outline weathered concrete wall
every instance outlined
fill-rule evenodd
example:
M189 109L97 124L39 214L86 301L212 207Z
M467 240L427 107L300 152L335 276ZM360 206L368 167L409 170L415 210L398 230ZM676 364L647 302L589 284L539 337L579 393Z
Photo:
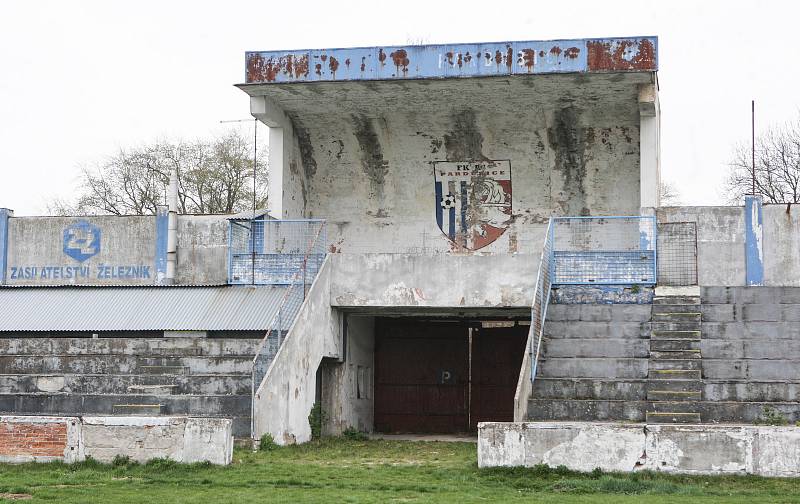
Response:
M103 216L99 217L22 217L9 219L9 241L6 283L12 285L66 285L141 284L154 284L156 279L155 262L155 216Z
M331 254L332 271L331 286L331 305L341 307L506 307L530 308L539 260L539 255L507 254L485 255L419 255L397 254Z
M744 207L669 207L657 209L658 222L696 222L698 246L698 279L700 285L713 286L745 286L746 265L745 246L745 222ZM763 210L764 286L800 286L800 210L789 205L764 205Z
M316 397L316 373L324 357L337 358L341 357L340 314L332 308L330 299L331 263L329 257L323 265L283 343L271 363L263 382L257 386L253 403L254 439L258 439L265 433L271 434L276 443L283 445L307 442L312 438L308 417Z
M598 467L606 471L627 472L645 470L690 474L754 474L762 476L800 477L800 429L793 427L714 425L617 424L566 422L559 423L479 423L478 456L479 467L548 465L553 466L563 465L573 470L590 471Z
M77 462L91 457L102 462L111 462L117 456L126 456L141 463L156 458L167 458L180 462L190 463L207 461L214 464L227 465L232 461L233 441L231 420L219 418L172 417L78 417L14 416L1 416L0 421L0 462L54 461Z
M447 238L437 224L436 209L442 203L436 196L435 181L447 180L457 163L500 161L510 168L510 212L498 217L506 231L491 244L477 248L486 253L530 253L541 245L530 224L543 224L551 214L581 215L638 214L640 202L640 174L638 85L647 82L650 76L640 75L614 79L605 75L579 80L567 75L543 78L497 79L368 83L358 82L317 83L307 86L274 85L265 90L270 101L290 119L292 136L284 148L288 170L284 170L283 191L284 214L290 217L318 217L330 220L330 250L352 253L367 252L393 252L398 253L463 251L462 247ZM466 212L470 220L478 210L474 194L469 194ZM496 175L479 175L463 178L471 183L481 178L495 180ZM254 107L256 116L265 107ZM506 172L496 179L506 181ZM331 99L319 99L330 92Z
M156 260L156 216L101 216L97 217L22 217L9 219L8 266L6 270L6 283L13 285L144 285L157 283ZM223 284L227 282L228 227L227 215L180 215L178 219L178 264L175 282L185 284Z
M350 426L362 432L373 432L374 388L374 317L347 315L346 351L343 362L330 363L324 367L322 399L323 397L323 408L329 418L323 432L329 435L339 435Z
M229 233L227 216L221 215L178 215L178 226L177 255L176 284L223 284L227 282L228 238Z

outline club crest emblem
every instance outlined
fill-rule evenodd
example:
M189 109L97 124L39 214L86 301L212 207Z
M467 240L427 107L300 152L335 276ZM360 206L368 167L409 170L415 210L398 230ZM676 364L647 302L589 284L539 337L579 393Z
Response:
M438 227L454 244L469 250L477 250L490 244L503 234L511 222L512 212L512 193L510 160L493 160L472 162L434 162L436 218Z

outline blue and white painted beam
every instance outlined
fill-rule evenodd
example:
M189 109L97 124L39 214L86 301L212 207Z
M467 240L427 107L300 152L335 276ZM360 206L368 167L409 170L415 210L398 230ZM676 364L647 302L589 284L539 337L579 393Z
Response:
M167 206L158 206L155 218L156 222L156 242L155 261L156 283L162 285L167 283L167 256L168 234L169 213Z
M750 195L745 196L745 243L746 265L746 285L751 286L759 286L764 285L764 265L763 242L763 227L762 200L760 196Z
M0 208L0 284L5 284L6 278L8 251L9 218L13 216L13 210L5 208Z

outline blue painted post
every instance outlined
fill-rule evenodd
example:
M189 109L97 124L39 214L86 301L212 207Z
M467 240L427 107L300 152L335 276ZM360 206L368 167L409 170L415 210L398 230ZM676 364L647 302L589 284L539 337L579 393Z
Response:
M764 282L763 249L763 233L762 200L760 196L750 195L745 196L745 241L746 263L746 285L751 286L761 286Z
M158 284L166 284L167 262L168 225L168 207L164 206L158 206L156 214L156 241L155 260L156 280Z
M5 208L0 208L0 284L5 284L6 282L7 261L8 253L8 226L9 218L13 216L13 210Z

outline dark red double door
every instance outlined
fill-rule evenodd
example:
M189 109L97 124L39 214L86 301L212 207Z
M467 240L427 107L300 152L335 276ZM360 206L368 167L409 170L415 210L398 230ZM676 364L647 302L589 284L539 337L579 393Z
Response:
M398 319L376 319L375 360L375 430L381 432L454 433L475 430L479 421L513 421L513 399L522 360L527 333L527 326L487 328L478 323L461 321Z

